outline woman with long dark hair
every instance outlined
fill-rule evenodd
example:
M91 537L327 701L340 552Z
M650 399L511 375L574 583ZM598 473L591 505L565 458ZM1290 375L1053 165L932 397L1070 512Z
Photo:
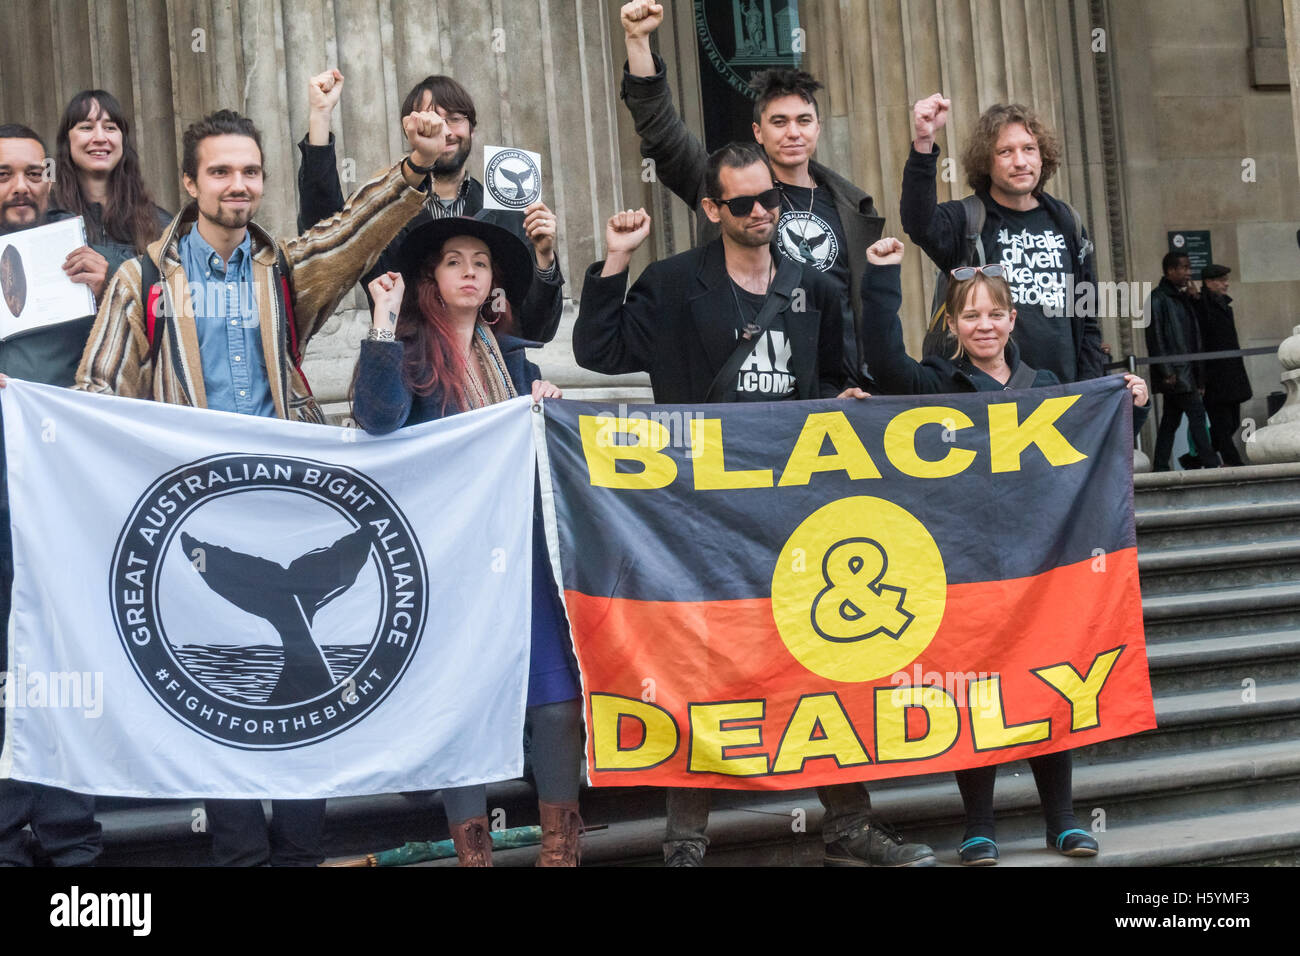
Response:
M531 253L516 235L488 221L490 212L475 218L453 217L434 220L410 232L398 253L402 273L383 273L368 285L374 302L372 327L361 349L354 385L353 417L367 432L378 434L530 394L534 400L560 397L560 389L541 379L539 369L525 358L525 342L505 333L529 287L534 269ZM539 866L577 866L580 819L577 812L581 751L579 690L569 652L567 626L552 572L538 508L533 535L532 621L528 701L533 771L538 792L543 838ZM463 867L492 865L485 787L478 785L443 790L443 802L458 857Z
M83 217L89 246L107 259L109 279L124 260L144 253L147 245L158 238L171 221L172 215L155 204L141 174L138 154L130 136L129 125L121 105L113 95L103 90L85 90L74 95L66 107L58 130L56 146L56 178L51 190L51 214Z

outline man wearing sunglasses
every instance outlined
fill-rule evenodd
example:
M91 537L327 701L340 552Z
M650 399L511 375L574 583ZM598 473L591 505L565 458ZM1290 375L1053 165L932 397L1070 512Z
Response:
M752 125L754 137L767 156L781 192L777 226L773 238L781 256L817 269L833 280L842 297L843 338L846 364L851 380L861 380L861 358L857 343L862 327L860 295L856 293L866 269L865 249L882 235L883 223L869 195L840 175L813 160L821 129L816 94L822 85L806 72L775 68L756 75L750 83L755 102ZM663 61L651 51L650 38L664 21L663 4L636 0L620 9L628 58L623 75L621 96L633 116L643 156L654 161L656 179L696 210L696 241L702 245L719 236L719 224L704 210L707 149L686 127L673 104Z
M842 298L834 283L814 267L773 254L772 241L779 214L780 196L763 152L753 144L734 143L707 157L703 211L722 234L706 245L649 265L625 297L630 257L649 234L650 219L644 210L620 212L608 221L606 261L592 264L585 278L572 344L580 366L606 374L649 372L656 404L867 397L859 388L842 389ZM871 817L868 793L860 783L818 788L826 813L823 828L828 866L933 866L934 856L928 845L907 844ZM668 794L665 858L669 866L699 866L708 844L709 791L673 788Z
M1016 304L1017 320L1013 337L1023 361L1034 368L1051 371L1064 383L1101 376L1105 362L1095 310L1076 309L1077 290L1096 287L1092 247L1074 209L1042 189L1060 164L1060 146L1032 110L1018 105L994 106L981 115L969 138L961 161L975 196L938 204L935 181L939 152L935 139L950 114L950 101L938 93L914 104L914 139L904 171L900 216L905 233L943 270L983 262L1000 263ZM975 242L970 212L984 217Z

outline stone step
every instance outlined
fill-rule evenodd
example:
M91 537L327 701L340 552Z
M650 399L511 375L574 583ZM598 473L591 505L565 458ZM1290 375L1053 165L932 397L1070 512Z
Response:
M1144 474L1134 476L1134 491L1135 509L1142 512L1163 508L1176 509L1232 503L1239 504L1270 501L1294 501L1300 494L1300 463L1287 463L1192 471Z
M1195 759L1202 750L1255 741L1300 740L1300 680L1292 680L1172 694L1159 696L1155 699L1156 730L1092 745L1087 749L1094 757L1108 759L1145 755L1183 753Z
M1274 540L1278 538L1300 537L1300 487L1294 500L1273 500L1258 502L1239 502L1230 500L1220 504L1183 507L1140 509L1135 512L1135 524L1139 549L1144 552L1164 548Z
M1292 860L1300 850L1300 752L1286 743L1229 748L1205 754L1197 762L1178 755L1075 768L1074 785L1076 811L1085 827L1104 826L1097 836L1103 851L1090 865L1156 865L1221 862L1237 859ZM709 828L711 845L705 865L821 865L823 808L809 790L781 794L715 793ZM899 828L909 842L926 842L934 848L940 865L958 865L955 849L963 829L961 799L950 774L910 779L892 790L872 784L873 803L880 818ZM1037 866L1088 862L1063 857L1046 847L1036 788L1025 764L1000 767L995 801L1002 866ZM603 821L586 809L586 822L604 827L584 836L584 865L659 865L662 859L663 816ZM495 865L532 866L537 848L522 848L495 854ZM1259 796L1254 802L1225 804L1223 796L1233 788ZM455 861L445 860L422 865L451 866ZM594 801L584 795L584 807Z
M1076 811L1088 826L1098 819L1097 808L1104 809L1106 827L1156 821L1193 813L1212 814L1290 800L1300 809L1300 751L1291 739L1210 749L1192 756L1182 753L1102 759L1096 747L1075 751L1074 791ZM445 819L435 793L341 798L328 803L326 839L330 857L359 856L412 841L446 839ZM184 800L152 805L100 811L105 833L104 865L203 865L208 859L207 837L192 831L192 804ZM709 832L720 845L736 841L770 843L773 834L789 843L790 862L809 862L821 844L797 841L796 821L808 835L819 833L822 808L813 790L775 793L717 792ZM905 831L909 839L949 848L961 839L962 806L951 774L933 774L870 783L873 803L880 818ZM604 862L633 862L641 856L653 857L663 833L664 792L656 788L602 788L584 790L581 803L587 823L624 834L646 831L649 851L632 846L610 851ZM1025 762L1000 766L995 803L1002 840L1041 840L1042 825L1036 790ZM509 827L537 823L533 788L520 781L489 785L488 806ZM604 851L588 849L587 862L601 862ZM741 820L741 829L733 833L727 820ZM523 860L531 850L512 851ZM592 840L607 841L606 836L593 834Z
M1149 643L1147 649L1153 691L1157 698L1172 694L1195 691L1242 689L1242 681L1247 678L1268 683L1282 681L1300 674L1300 631L1229 634L1208 638L1179 639L1158 643Z
M1300 629L1300 582L1294 583L1270 583L1222 590L1143 595L1143 613L1148 639L1154 643L1177 637L1200 638L1227 632L1284 631Z
M1193 592L1208 593L1267 584L1300 584L1300 537L1243 543L1236 542L1139 551L1138 564L1143 596Z
M1242 687L1163 695L1156 699L1158 730L1077 750L1076 796L1081 808L1090 795L1089 774L1100 773L1108 783L1094 790L1117 798L1116 780L1139 780L1147 786L1159 778L1153 767L1168 776L1181 775L1179 787L1221 784L1279 773L1267 763L1279 754L1300 760L1300 682L1257 683L1254 702L1242 701ZM194 830L196 801L155 801L101 800L99 816L105 827L105 865L201 865L208 860L208 837ZM412 840L444 839L447 834L441 802L434 793L341 798L329 802L327 837L331 855L363 853ZM873 800L885 819L901 824L947 816L953 826L960 821L960 806L949 774L883 780L872 784ZM646 788L587 790L583 797L584 810L590 822L617 821L662 815L662 791ZM1155 651L1158 666L1177 665L1207 657L1222 660L1287 644L1285 634L1271 641L1257 635L1241 635L1237 643L1198 648L1188 642ZM533 788L520 780L489 786L488 807L502 813L507 827L537 823ZM811 816L821 808L812 791L794 791L778 795L787 817L796 806ZM1036 798L1030 782L1022 796L1031 805ZM1207 808L1232 800L1219 796ZM1214 766L1229 767L1216 775Z

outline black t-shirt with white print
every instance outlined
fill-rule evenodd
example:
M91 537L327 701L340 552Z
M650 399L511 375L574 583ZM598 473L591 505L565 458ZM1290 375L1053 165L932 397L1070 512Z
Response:
M776 243L781 253L788 259L811 266L833 278L840 288L848 289L849 277L842 224L829 191L824 187L815 189L784 184L780 187L782 194L781 209L777 227Z
M1077 359L1071 324L1067 311L1068 278L1073 269L1066 240L1043 205L1024 212L999 206L998 212L1002 220L994 234L994 248L987 250L988 260L1004 264L1017 313L1013 336L1022 360L1032 368L1051 371L1064 383L1077 379Z
M781 183L782 198L780 214L774 239L775 246L785 258L813 267L834 281L840 293L846 355L856 354L856 337L851 300L850 277L843 226L830 191L823 186L813 189Z
M735 400L739 402L756 402L786 400L796 397L795 377L790 370L791 350L784 326L783 315L777 315L764 332L737 374ZM750 293L731 280L732 287L740 312L736 317L735 330L738 345L745 326L753 324L767 296Z

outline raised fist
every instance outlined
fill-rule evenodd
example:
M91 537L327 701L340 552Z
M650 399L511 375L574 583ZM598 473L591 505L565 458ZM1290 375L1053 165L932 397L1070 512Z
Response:
M950 101L937 93L916 103L913 110L914 128L914 143L932 144L935 136L946 124L950 110Z
M626 35L631 38L647 37L658 29L664 18L663 4L647 2L647 0L635 0L622 6L620 16Z
M399 314L404 294L404 280L399 272L387 272L379 275L369 283L368 288L372 298L376 327L392 329L394 323L388 316Z
M634 211L630 210L617 213L608 220L606 232L606 240L607 254L622 253L630 254L638 248L649 235L652 217L642 208Z
M309 106L311 110L322 112L332 112L340 98L344 81L343 75L336 69L332 69L313 76L309 82Z
M446 149L446 128L443 118L433 110L413 112L402 118L403 130L412 149L412 162L423 167L432 166Z
M878 266L895 265L901 263L904 253L904 245L899 239L892 237L887 237L879 240L869 247L866 252L867 259L870 264Z

